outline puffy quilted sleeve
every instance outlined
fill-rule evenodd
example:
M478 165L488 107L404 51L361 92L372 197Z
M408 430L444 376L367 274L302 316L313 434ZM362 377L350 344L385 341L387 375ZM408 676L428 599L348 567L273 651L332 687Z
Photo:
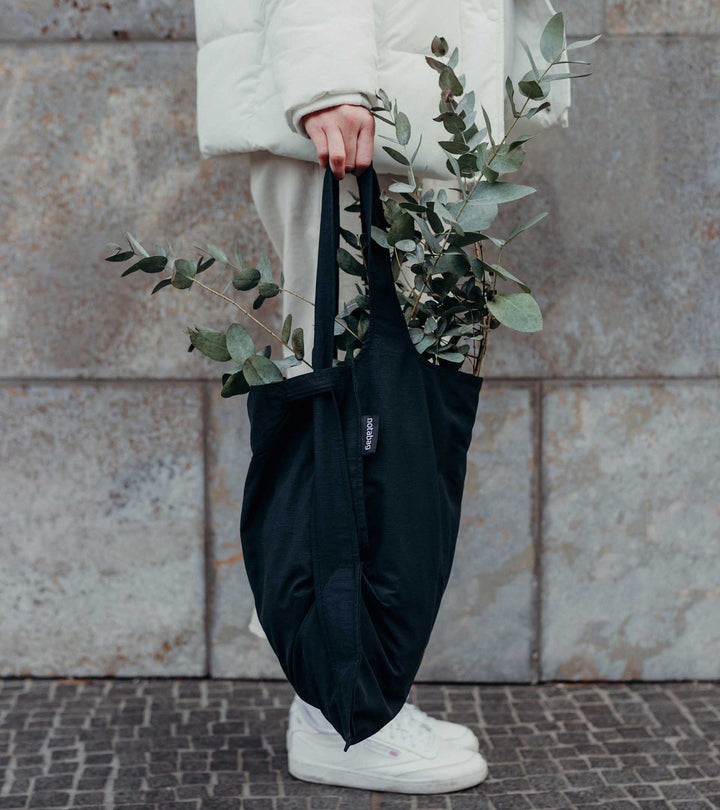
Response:
M358 104L369 107L376 103L377 67L373 7L373 0L353 0L349 2L334 0L265 0L266 57L290 129L308 137L300 123L302 116L310 112L343 103Z

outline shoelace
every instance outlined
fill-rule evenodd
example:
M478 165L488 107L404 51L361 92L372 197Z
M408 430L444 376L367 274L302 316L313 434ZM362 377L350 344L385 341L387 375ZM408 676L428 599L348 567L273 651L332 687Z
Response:
M436 743L436 734L429 724L423 721L422 716L428 716L420 710L409 712L407 708L399 713L381 730L386 732L388 740L402 744L406 743L415 748L420 747L427 751L431 751ZM406 702L405 707L413 705Z
M425 722L429 719L429 715L421 709L416 705L407 701L403 710L409 713L415 714L417 718L423 722Z

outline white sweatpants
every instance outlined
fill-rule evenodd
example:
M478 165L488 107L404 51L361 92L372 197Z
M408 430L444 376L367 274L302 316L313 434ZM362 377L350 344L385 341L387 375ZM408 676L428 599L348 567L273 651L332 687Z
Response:
M250 152L250 187L252 199L262 223L282 264L286 288L301 295L310 301L314 301L322 189L325 171L316 163L276 155L266 151ZM314 306L288 293L281 293L283 320L291 311L293 328L302 326L304 334L305 356L310 361L313 343ZM356 176L349 174L340 181L340 225L359 236L361 229L359 212L345 212L343 208L353 202L350 191L358 195ZM355 285L360 279L340 270L339 275L339 304L342 309L357 293ZM394 179L406 181L402 167L398 166L396 175L378 175L380 187L384 192ZM266 638L254 607L248 629L258 636ZM441 188L454 184L450 175L447 181L425 180L422 188ZM304 362L285 371L288 377L312 370ZM275 280L279 283L279 268L275 267ZM341 238L341 247L349 248ZM397 200L397 195L389 194Z

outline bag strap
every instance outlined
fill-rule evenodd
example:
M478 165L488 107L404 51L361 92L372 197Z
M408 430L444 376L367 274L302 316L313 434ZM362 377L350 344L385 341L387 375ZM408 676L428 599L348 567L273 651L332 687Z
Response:
M406 322L396 293L389 252L371 238L372 225L384 230L388 227L383 212L377 175L372 164L357 179L361 209L362 231L366 237L370 308L369 328L365 340L372 333L378 333L392 340L402 339L411 344ZM334 318L339 308L339 287L337 257L339 245L339 184L328 164L324 175L315 298L315 315L312 363L315 370L331 366L334 352Z

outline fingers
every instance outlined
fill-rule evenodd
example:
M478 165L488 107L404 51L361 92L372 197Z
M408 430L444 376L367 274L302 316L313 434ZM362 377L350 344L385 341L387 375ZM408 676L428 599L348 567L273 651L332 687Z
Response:
M319 164L322 168L326 168L329 154L327 137L325 131L316 119L309 115L305 124L306 130L316 148Z
M320 166L324 168L329 164L334 176L341 180L348 171L357 173L367 168L372 161L374 141L374 116L365 108L358 105L339 105L308 114L303 120L306 131L315 146Z
M339 126L333 125L326 127L326 132L329 156L330 167L333 173L338 179L342 179L345 175L346 163L346 147L344 135Z
M368 122L361 125L357 139L357 146L355 158L355 170L357 174L368 168L371 163L373 158L374 140L374 117L370 116Z

